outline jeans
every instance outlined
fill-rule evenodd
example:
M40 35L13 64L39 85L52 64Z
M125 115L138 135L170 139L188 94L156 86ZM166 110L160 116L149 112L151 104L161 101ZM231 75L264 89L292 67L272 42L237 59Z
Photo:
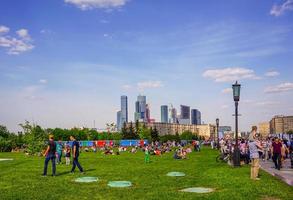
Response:
M74 171L77 165L78 169L79 167L80 172L83 172L83 169L78 161L78 157L74 157L76 158L73 158L73 165L71 171L71 172L75 172Z
M280 170L281 164L281 157L280 153L273 153L273 158L272 158L274 162L275 166L276 169Z
M45 159L45 163L44 168L43 175L47 175L47 170L49 161L51 160L52 164L52 175L56 175L56 166L55 159L56 159L55 155L47 155Z
M62 152L58 152L58 161L56 162L61 163Z

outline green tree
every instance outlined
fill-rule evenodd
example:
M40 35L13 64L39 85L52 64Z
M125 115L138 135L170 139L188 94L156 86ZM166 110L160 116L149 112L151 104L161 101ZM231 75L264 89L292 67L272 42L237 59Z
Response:
M159 136L156 126L155 126L153 130L152 128L151 136L151 140L154 141L159 141Z
M183 140L192 140L193 139L193 135L192 132L188 131L185 131L180 135L180 139Z

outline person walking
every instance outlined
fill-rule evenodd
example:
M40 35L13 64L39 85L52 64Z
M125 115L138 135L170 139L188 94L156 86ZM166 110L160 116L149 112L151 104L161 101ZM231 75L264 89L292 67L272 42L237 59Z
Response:
M70 140L72 141L72 153L73 159L71 173L74 173L76 166L78 167L81 173L84 173L84 171L78 160L79 154L79 150L80 146L78 141L76 140L74 136L70 136Z
M256 135L257 127L253 125L252 130L249 136L249 144L248 142L249 147L251 163L251 179L256 180L261 180L258 178L259 166L259 150L263 149L259 141L257 140Z
M52 176L55 176L56 174L56 160L55 162L56 156L56 143L55 143L53 135L50 135L49 138L49 140L47 148L45 152L45 161L43 173L42 175L45 176L47 176L47 170L49 161L51 160L52 164Z
M272 150L273 156L272 158L274 162L275 166L276 169L280 170L281 166L281 151L282 145L279 140L278 138L275 138L272 144Z

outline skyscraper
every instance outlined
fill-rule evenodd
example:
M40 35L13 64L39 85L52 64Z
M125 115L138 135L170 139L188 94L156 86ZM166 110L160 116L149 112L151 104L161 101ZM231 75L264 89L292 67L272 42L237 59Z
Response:
M171 108L170 115L171 119L170 117L170 123L177 123L177 112L176 108Z
M139 95L137 98L137 100L135 104L135 111L134 116L135 114L135 120L137 120L145 122L147 121L146 116L146 96Z
M146 122L148 122L149 124L150 120L150 109L148 104L146 104Z
M168 106L166 105L162 105L161 108L161 122L164 123L168 123Z
M116 124L118 132L120 129L121 131L122 126L121 119L121 111L118 111L117 114L117 123Z
M180 124L190 124L190 108L189 106L181 105L180 104L181 113L179 121Z
M191 123L195 125L200 125L201 123L201 113L200 111L196 109L192 109L191 112Z
M122 97L121 95L121 123L122 125L125 121L127 124L128 120L128 105L127 96L123 95Z

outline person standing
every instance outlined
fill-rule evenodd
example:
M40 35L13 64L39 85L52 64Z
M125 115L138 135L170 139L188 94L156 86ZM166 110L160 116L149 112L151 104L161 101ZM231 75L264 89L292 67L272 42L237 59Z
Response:
M72 172L73 174L76 167L77 166L82 174L83 173L84 173L83 169L80 164L78 160L79 154L79 150L80 146L78 141L76 140L74 136L70 136L70 140L72 141L72 149L73 163L72 161L73 165L71 170L71 174Z
M275 138L272 144L272 150L273 156L272 158L274 162L275 166L276 169L280 170L281 166L281 151L282 145L279 140L278 138Z
M253 125L251 133L249 136L249 147L251 163L251 179L256 180L261 180L258 178L259 166L259 149L262 149L261 145L257 139L256 136L257 127Z
M45 152L45 163L43 172L43 176L47 176L47 170L49 161L51 160L52 164L52 176L55 176L56 174L56 163L55 161L56 157L55 153L56 155L56 143L55 143L53 135L50 135L49 138L49 140L47 148Z
M56 145L56 149L58 157L57 160L57 164L62 164L61 157L62 159L62 154L63 146L62 141L63 140L59 139Z

